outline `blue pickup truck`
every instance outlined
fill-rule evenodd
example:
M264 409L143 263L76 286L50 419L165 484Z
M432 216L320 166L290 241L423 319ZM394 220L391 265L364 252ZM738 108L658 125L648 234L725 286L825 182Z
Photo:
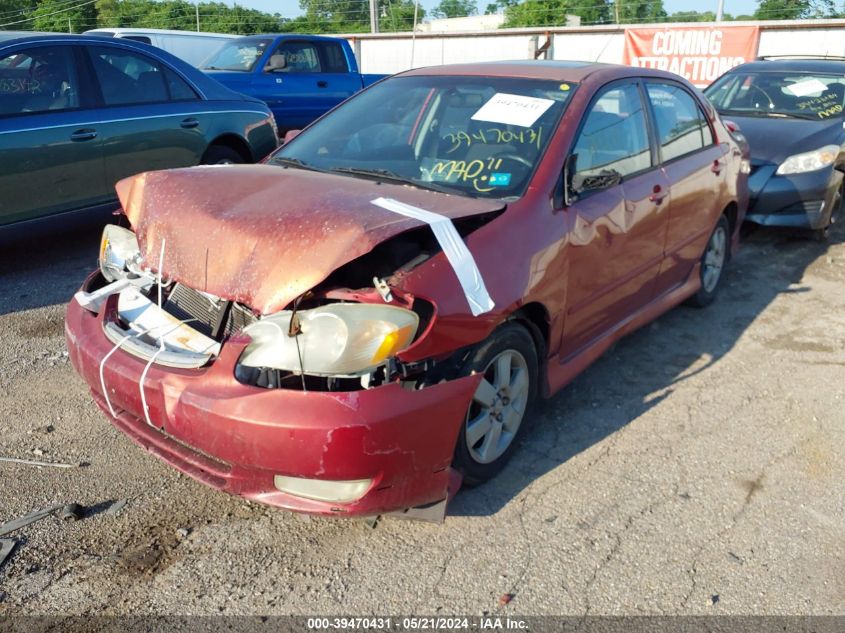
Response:
M354 54L346 39L296 34L281 35L260 35L237 38L226 43L199 66L207 74L237 92L262 100L270 107L281 131L300 129L361 89L381 79L384 75L361 75Z

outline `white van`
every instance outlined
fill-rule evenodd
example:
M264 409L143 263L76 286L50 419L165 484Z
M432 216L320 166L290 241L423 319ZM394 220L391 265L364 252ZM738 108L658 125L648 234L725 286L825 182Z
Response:
M160 29L130 28L99 28L87 31L83 34L128 39L152 45L167 51L193 65L197 66L228 40L240 36L228 34Z

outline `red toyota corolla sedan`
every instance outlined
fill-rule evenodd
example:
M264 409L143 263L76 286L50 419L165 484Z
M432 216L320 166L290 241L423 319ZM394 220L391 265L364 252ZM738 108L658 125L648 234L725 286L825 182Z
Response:
M462 65L414 70L385 80L349 100L291 140L262 165L195 168L142 174L117 185L129 229L111 225L104 231L99 265L67 308L66 335L71 359L111 422L159 458L210 486L261 502L303 512L361 517L409 509L412 516L440 516L459 482L483 483L503 467L526 428L530 401L560 389L619 338L687 299L700 306L712 301L737 238L747 199L743 153L706 100L688 82L668 73L616 66L543 61Z

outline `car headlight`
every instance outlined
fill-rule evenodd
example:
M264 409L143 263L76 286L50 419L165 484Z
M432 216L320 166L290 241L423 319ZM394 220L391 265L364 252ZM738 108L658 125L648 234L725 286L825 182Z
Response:
M106 225L102 235L99 256L99 267L103 275L108 281L113 282L126 277L128 265L136 263L140 256L140 251L136 235L130 230L114 225Z
M777 175L785 175L809 172L818 170L833 164L839 153L840 147L837 145L827 145L818 149L808 152L793 155L788 157L781 163L776 172Z
M291 337L292 311L285 311L268 316L248 326L243 332L252 338L238 362L245 367L268 368L320 376L351 376L360 375L381 365L412 342L419 324L419 318L416 313L406 309L388 305L338 303L296 312L300 334Z

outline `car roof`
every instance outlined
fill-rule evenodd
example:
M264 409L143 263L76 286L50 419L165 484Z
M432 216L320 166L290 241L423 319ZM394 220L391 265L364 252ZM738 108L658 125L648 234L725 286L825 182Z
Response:
M830 73L845 74L845 59L839 58L835 59L791 57L773 59L760 59L737 66L730 70L729 73L744 72L787 72Z
M163 35L185 35L195 37L209 37L234 39L239 37L238 35L212 32L201 32L184 30L170 29L142 28L118 27L112 28L99 28L87 30L82 34L90 34L94 35L101 34L122 34Z
M0 42L22 38L40 35L50 35L50 33L41 32L21 31L0 31Z
M235 40L249 40L272 39L283 38L288 39L315 40L338 41L343 40L344 38L328 35L316 35L304 33L291 32L287 33L257 33L248 35L236 36Z
M594 74L605 80L618 78L647 76L679 80L679 77L662 71L622 65L577 61L555 60L514 60L516 61L487 62L456 64L418 68L400 74L404 76L425 75L450 75L491 76L542 79L578 83Z
M0 52L13 46L50 43L77 44L83 46L108 46L134 50L156 59L170 66L183 74L196 89L208 100L247 101L252 103L255 107L269 110L266 105L258 99L236 93L183 60L162 49L129 39L111 37L104 34L83 35L79 34L37 34L25 33L18 37L0 39Z

